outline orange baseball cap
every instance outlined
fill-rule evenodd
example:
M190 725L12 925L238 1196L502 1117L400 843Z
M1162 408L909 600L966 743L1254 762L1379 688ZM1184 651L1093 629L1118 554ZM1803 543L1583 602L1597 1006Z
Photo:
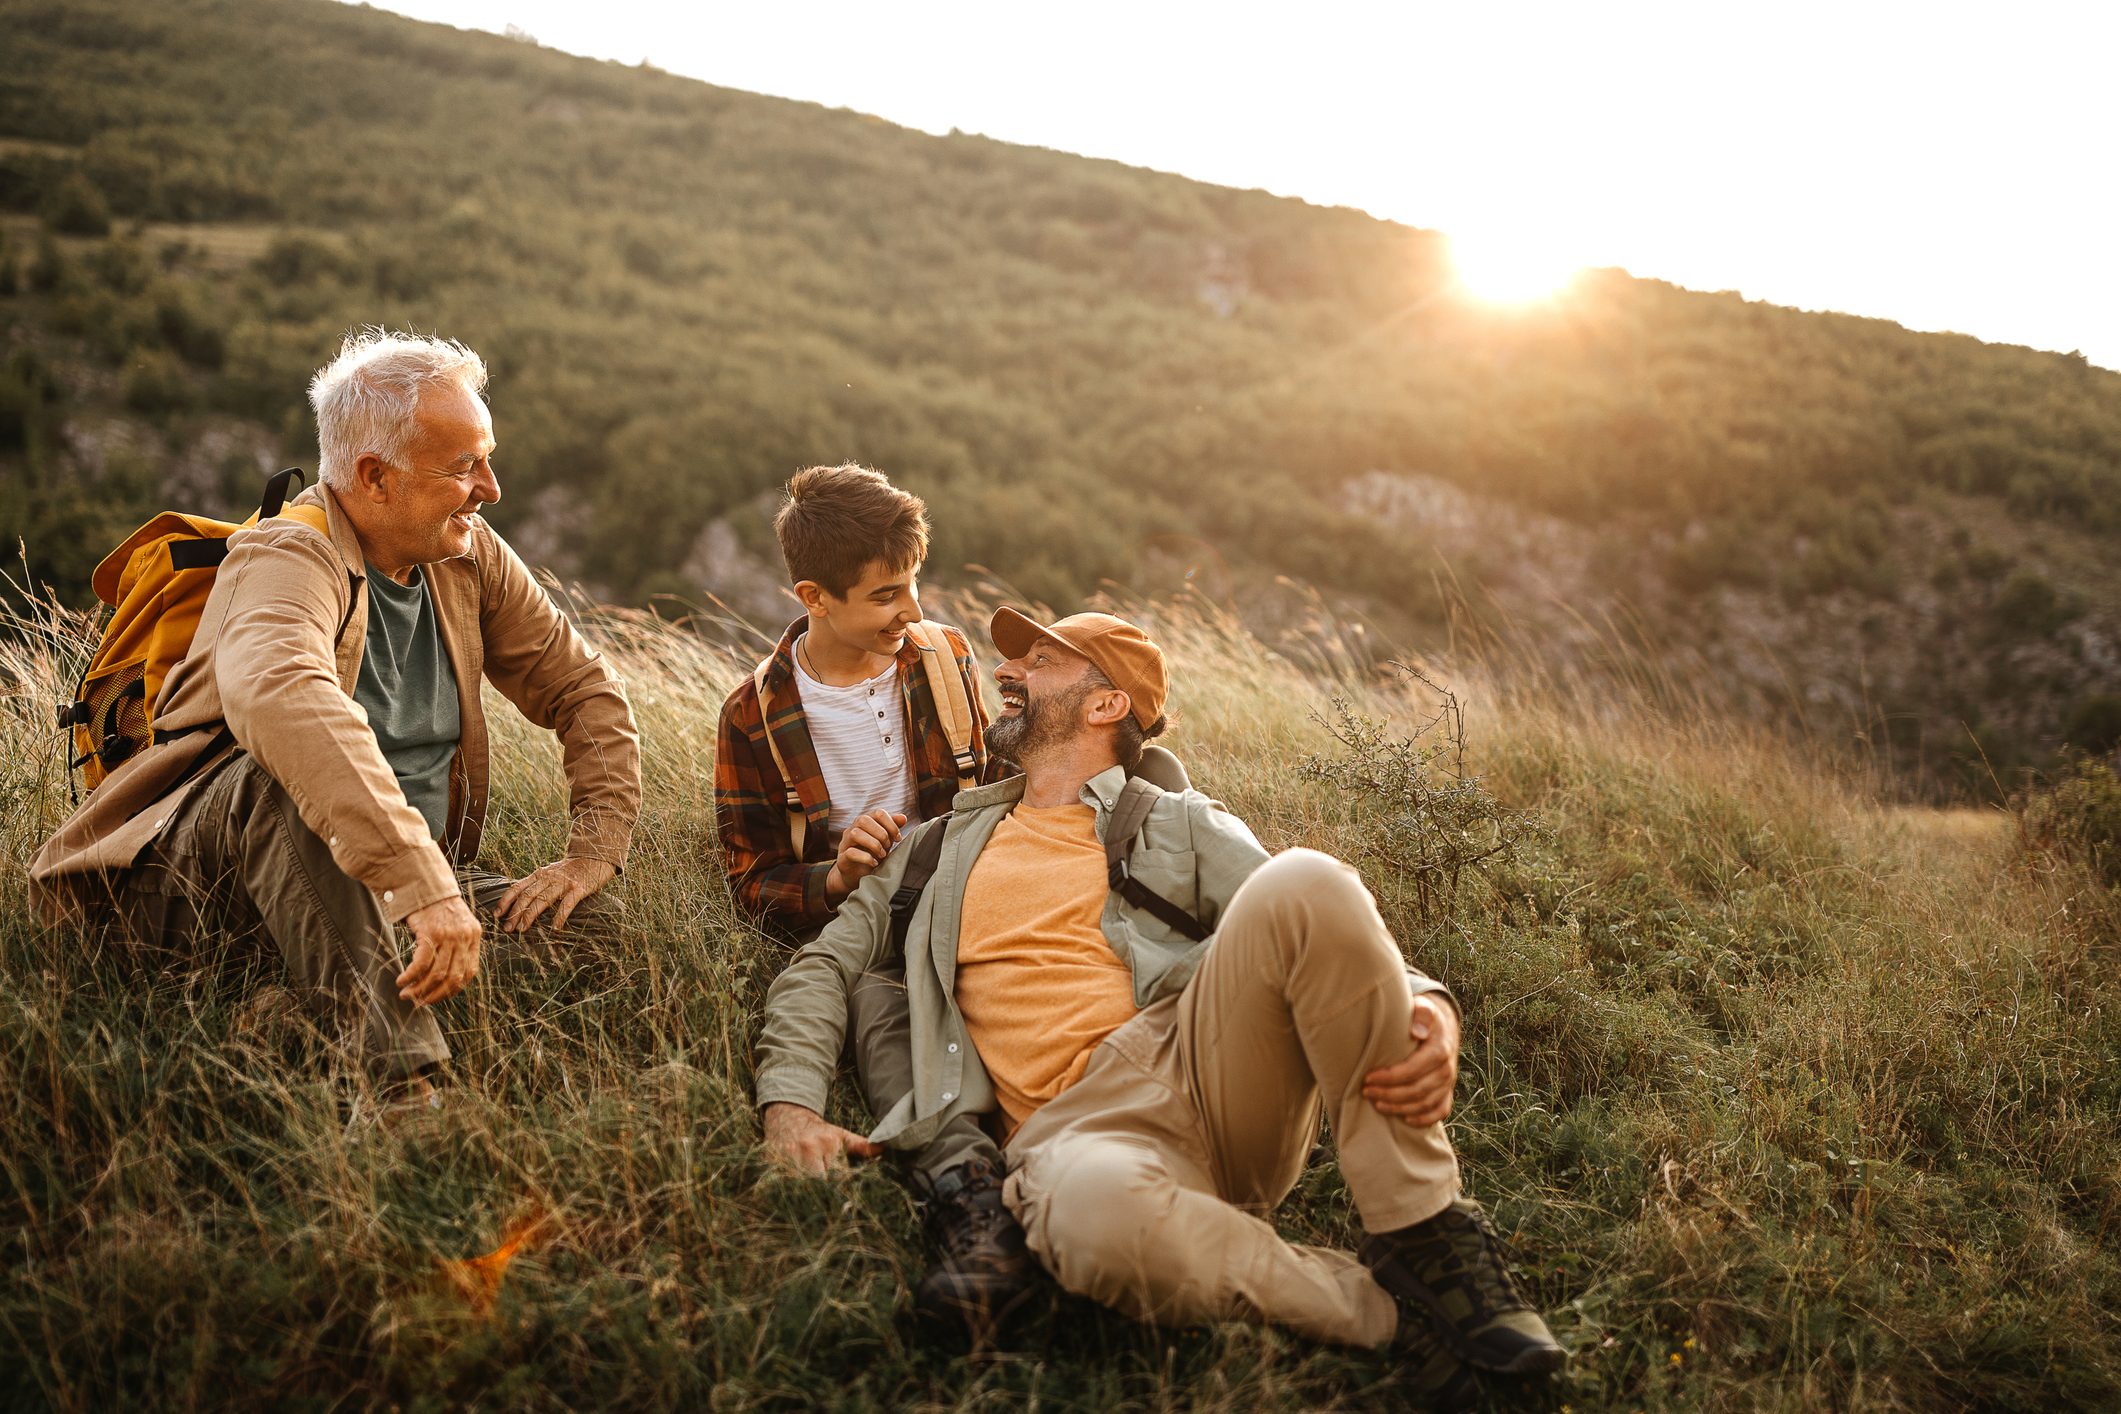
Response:
M1135 719L1146 731L1162 715L1171 680L1164 654L1139 627L1115 616L1091 612L1072 615L1046 626L1009 607L997 608L990 623L990 637L1007 660L1022 657L1040 637L1052 637L1090 660L1114 686L1128 695Z

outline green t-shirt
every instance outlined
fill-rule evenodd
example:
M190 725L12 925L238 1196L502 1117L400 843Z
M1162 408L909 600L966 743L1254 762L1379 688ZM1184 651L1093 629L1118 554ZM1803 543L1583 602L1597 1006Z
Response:
M437 841L444 835L449 798L449 768L461 735L459 685L439 632L434 607L422 574L415 568L411 585L399 585L371 565L368 569L368 617L366 645L353 697L366 712L381 751L393 769L408 804L420 812Z

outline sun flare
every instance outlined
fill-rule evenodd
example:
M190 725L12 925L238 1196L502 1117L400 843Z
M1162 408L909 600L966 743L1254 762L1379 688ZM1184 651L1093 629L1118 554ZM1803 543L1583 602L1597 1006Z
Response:
M1506 234L1455 234L1451 239L1452 256L1461 284L1476 297L1495 302L1524 302L1553 294L1568 282L1579 267L1555 255L1553 251L1537 242Z

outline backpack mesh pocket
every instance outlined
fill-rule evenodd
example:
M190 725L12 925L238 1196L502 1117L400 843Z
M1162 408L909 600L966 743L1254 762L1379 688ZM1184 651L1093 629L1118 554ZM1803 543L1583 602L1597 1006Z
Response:
M75 743L81 755L74 764L85 767L85 782L92 790L111 771L145 745L151 737L150 714L145 698L145 662L134 662L83 681L76 708Z

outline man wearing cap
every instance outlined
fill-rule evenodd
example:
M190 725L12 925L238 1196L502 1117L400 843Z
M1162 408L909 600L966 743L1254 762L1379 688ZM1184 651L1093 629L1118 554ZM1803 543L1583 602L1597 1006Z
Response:
M1106 614L1079 614L1046 626L1004 607L992 620L1003 709L986 740L1023 774L957 795L935 869L903 935L910 1020L899 1090L870 1088L878 1124L866 1140L821 1118L853 987L867 973L896 963L890 907L915 850L901 843L770 988L758 1052L757 1091L770 1148L815 1173L849 1153L921 1152L947 1127L980 1115L1001 1140L1006 1179L989 1205L1020 1220L959 1262L964 1306L998 1314L1026 1289L1025 1245L1064 1287L1160 1325L1253 1319L1351 1346L1394 1345L1417 1388L1458 1399L1475 1393L1472 1367L1524 1374L1557 1368L1565 1354L1514 1285L1487 1219L1464 1197L1443 1123L1451 1108L1460 1031L1456 1005L1443 985L1408 968L1355 870L1312 850L1268 856L1244 824L1199 791L1156 792L1124 859L1136 889L1114 892L1102 841L1147 740L1163 732L1169 677L1164 656L1139 628ZM1357 1255L1284 1242L1265 1217L1291 1189L1327 1115L1342 1171L1370 1237Z

